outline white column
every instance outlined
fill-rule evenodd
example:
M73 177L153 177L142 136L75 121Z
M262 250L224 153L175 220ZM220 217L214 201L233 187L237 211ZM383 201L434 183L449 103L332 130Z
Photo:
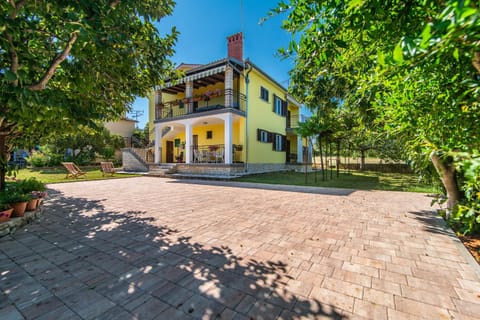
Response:
M224 82L225 92L225 107L229 108L233 106L233 70L231 66L227 65L225 71L225 78Z
M303 140L301 136L299 135L297 135L297 163L303 163Z
M188 79L186 83L185 96L189 102L188 102L186 107L187 109L187 114L189 114L193 112L193 99L192 101L193 93L193 81L189 80Z
M186 123L185 126L185 131L186 129L185 136L185 156L186 154L185 160L186 158L185 163L187 163L188 164L192 162L192 124L190 123Z
M225 164L232 164L233 160L232 151L232 124L233 122L231 113L229 113L225 115L224 120L224 156Z
M160 146L161 148L161 127L159 124L155 124L155 131L154 129L155 135L155 140L154 161L157 165L158 164L160 163L161 155L161 151Z

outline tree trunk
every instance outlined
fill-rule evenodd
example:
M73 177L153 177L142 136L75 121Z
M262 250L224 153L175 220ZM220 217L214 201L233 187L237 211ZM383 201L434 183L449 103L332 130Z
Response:
M457 183L455 174L456 172L455 167L452 162L446 161L440 157L436 151L434 151L430 154L430 158L440 177L447 194L447 218L454 207L460 199L460 192Z
M361 152L361 158L360 167L360 171L363 171L365 168L365 150L362 149Z
M5 141L5 134L2 132L0 132L0 191L4 191L6 187L5 181L7 165L8 157L6 150Z
M321 135L318 136L319 144L320 159L321 163L322 177L322 181L326 180L325 179L324 172L323 153L322 146L322 142Z

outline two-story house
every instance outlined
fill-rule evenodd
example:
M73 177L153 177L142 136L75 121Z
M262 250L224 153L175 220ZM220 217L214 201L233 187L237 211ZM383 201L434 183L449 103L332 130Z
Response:
M158 86L150 98L149 110L150 128L154 128L151 139L155 141L154 148L154 160L155 164L175 163L177 172L195 174L219 174L230 175L240 173L251 173L282 170L299 166L308 155L306 142L296 132L300 118L301 105L287 94L287 90L250 60L243 60L243 37L241 32L227 38L228 48L227 58L201 65L195 64L180 64L179 69L183 70L184 75L181 79L173 80L162 86Z

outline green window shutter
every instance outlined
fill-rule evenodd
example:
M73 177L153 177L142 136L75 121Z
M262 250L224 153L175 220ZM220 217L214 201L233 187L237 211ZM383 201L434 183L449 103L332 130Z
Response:
M285 151L283 152L287 151L287 140L286 136L282 135L282 151Z
M257 141L261 141L261 132L262 130L261 129L257 129Z
M287 115L288 108L288 104L287 101L283 101L282 99L282 116L286 117Z

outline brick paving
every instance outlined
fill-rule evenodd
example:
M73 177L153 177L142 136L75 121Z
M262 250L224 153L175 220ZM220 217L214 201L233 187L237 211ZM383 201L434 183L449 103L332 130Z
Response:
M431 214L430 198L422 194L372 191L360 191L273 187L266 189L228 182L200 182L140 177L125 179L68 183L51 185L51 196L45 204L45 216L9 236L0 239L0 319L319 319L480 319L480 286L479 269L440 219Z

